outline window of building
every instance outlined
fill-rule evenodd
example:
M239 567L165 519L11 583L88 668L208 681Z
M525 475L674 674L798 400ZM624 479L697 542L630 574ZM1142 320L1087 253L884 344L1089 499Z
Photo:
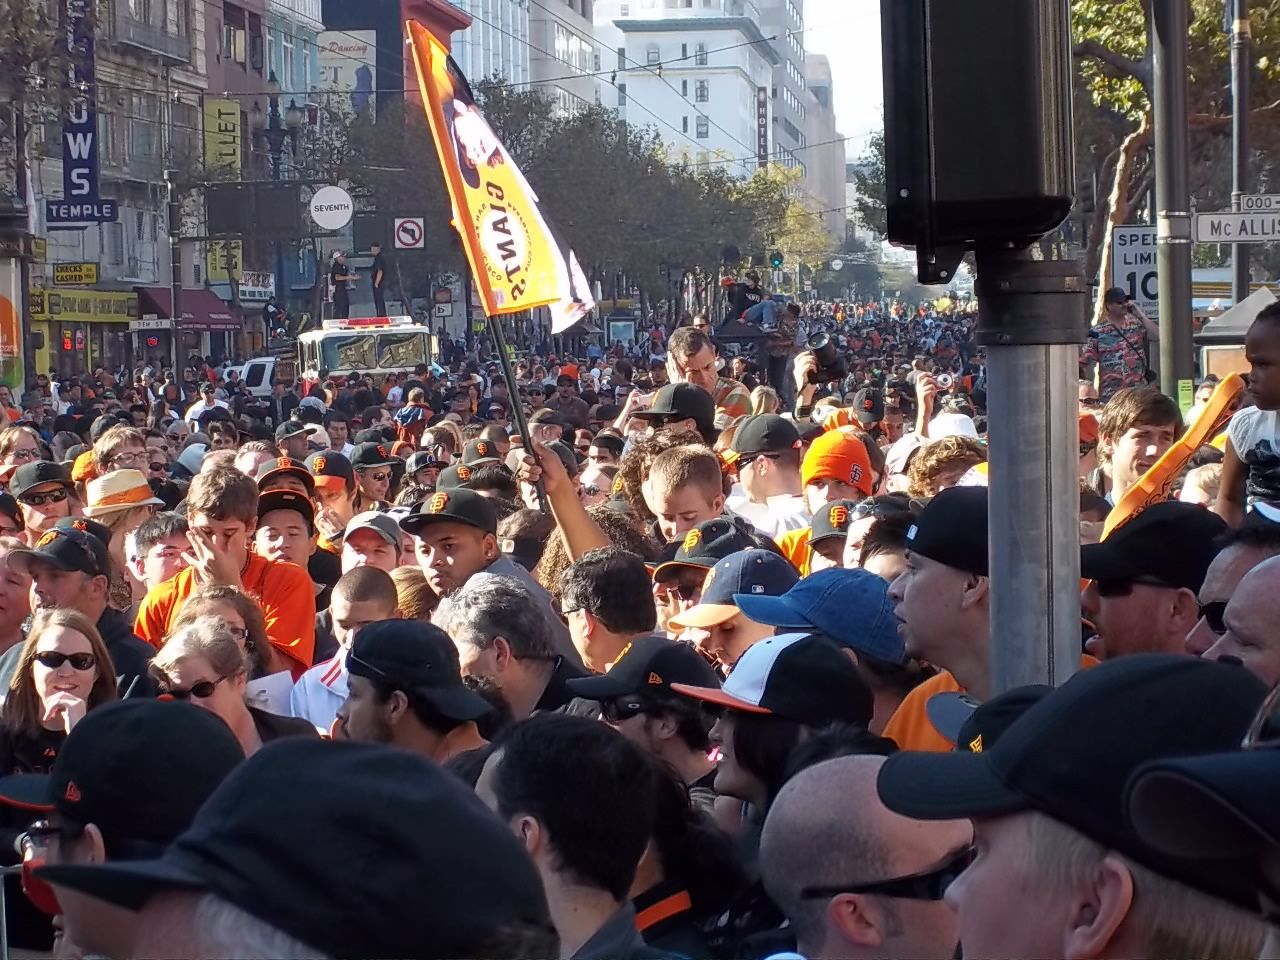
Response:
M705 103L709 101L709 81L705 80L698 80L695 84L695 102Z
M681 53L680 55L682 60L688 58L688 48L687 43L681 43Z
M617 84L618 100L618 107L626 107L627 87L626 82Z
M278 46L278 40L277 33L268 27L264 31L265 35L267 68L269 72L278 70L279 66L277 46Z
M151 7L150 0L129 0L128 5L130 14L134 19L144 23L150 23L150 11Z
M287 33L283 33L281 38L282 50L281 73L277 78L283 89L290 90L296 89L293 82L295 75L295 49L294 38Z
M625 18L630 16L630 5L625 3L620 5L620 16Z
M305 92L311 88L311 49L309 40L300 37L298 44L301 55L301 76L294 92Z
M689 132L689 120L687 115L682 116L682 132L686 134Z
M709 119L704 115L700 115L696 116L695 135L698 139L705 139L709 137Z
M657 44L649 44L646 48L646 64L651 66L659 63L661 58L660 54L660 50Z
M107 262L112 265L119 266L124 263L124 237L123 224L118 221L102 224L104 246Z
M682 79L681 82L681 96L687 98L688 94L688 79Z
M695 64L698 66L706 66L708 62L708 57L706 44L701 42L696 45L695 52Z

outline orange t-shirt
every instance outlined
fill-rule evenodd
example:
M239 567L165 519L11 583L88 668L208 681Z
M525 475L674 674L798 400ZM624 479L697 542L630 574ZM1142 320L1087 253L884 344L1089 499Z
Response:
M922 683L907 694L884 728L882 735L895 741L901 750L933 752L950 752L955 745L939 733L928 718L926 705L934 695L946 692L964 692L950 671L942 670L939 673ZM1081 655L1081 669L1088 669L1098 664L1098 660L1086 654Z
M296 679L312 665L315 643L315 594L310 577L304 569L292 563L270 561L251 553L249 560L241 575L243 590L258 601L265 617L267 634L271 643L295 664L292 671ZM140 638L158 649L162 647L171 625L187 598L198 586L193 569L188 568L149 591L140 604L134 631Z
M779 536L775 540L780 550L800 573L802 577L810 574L810 548L809 543L812 532L811 527L790 530L786 531Z

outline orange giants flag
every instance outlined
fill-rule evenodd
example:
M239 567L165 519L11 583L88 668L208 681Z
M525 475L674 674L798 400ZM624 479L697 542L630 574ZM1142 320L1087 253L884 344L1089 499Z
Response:
M552 331L558 333L572 326L594 306L587 279L576 258L540 210L537 196L475 104L469 85L443 45L417 21L406 21L424 106L453 205L454 223L459 232L487 315L492 316L546 306L552 310Z

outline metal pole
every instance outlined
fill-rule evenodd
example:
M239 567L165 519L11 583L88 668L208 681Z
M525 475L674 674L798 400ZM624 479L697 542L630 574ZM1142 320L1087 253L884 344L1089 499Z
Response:
M495 347L498 353L504 379L507 385L513 417L526 455L538 459L533 447L531 435L520 399L519 389L508 352L506 339L501 319L499 316L487 317L488 328L492 331ZM540 511L547 514L548 508L544 485L539 479L535 485Z
M1249 0L1233 0L1233 13L1231 31L1232 102L1233 106L1232 123L1233 142L1232 151L1233 180L1232 184L1231 207L1232 211L1240 211L1243 196L1249 188L1248 167L1248 119L1250 92L1251 40L1251 27L1249 17ZM1232 247L1232 285L1234 302L1239 303L1250 294L1249 245L1235 243Z
M168 189L168 224L171 260L171 335L173 358L174 378L176 383L181 384L181 329L182 267L180 237L181 231L181 219L180 204L176 198L174 184L166 171L166 181Z
M1156 188L1157 259L1160 318L1159 360L1162 391L1174 399L1179 396L1179 381L1190 381L1194 372L1191 319L1191 229L1189 175L1187 60L1188 8L1187 0L1155 0L1151 7L1151 40L1154 70L1154 111Z
M1078 669L1080 656L1078 430L1075 402L1078 350L1087 329L1085 284L1077 261L1033 261L1028 250L978 251L979 342L987 347L989 434L989 528L992 694L1030 683L1061 684Z

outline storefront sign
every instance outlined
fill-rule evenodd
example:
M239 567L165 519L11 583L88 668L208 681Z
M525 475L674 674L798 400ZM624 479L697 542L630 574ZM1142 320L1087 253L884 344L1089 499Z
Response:
M240 277L243 263L243 243L239 240L207 242L205 257L205 279L209 284L229 283L231 279Z
M133 293L34 288L30 292L30 318L35 321L50 320L88 322L125 323L137 317L137 296Z
M245 271L241 273L239 284L239 295L241 303L265 303L272 297L276 295L274 275L268 272Z
M756 103L757 115L757 159L759 168L767 165L769 160L769 88L761 85L757 90L757 99Z
M170 330L172 327L172 321L168 318L158 318L153 315L149 315L141 319L133 320L129 320L129 328L130 332L148 331L157 330Z
M234 175L233 179L238 179L242 169L241 112L239 103L235 100L216 98L206 98L204 102L204 157L206 165L210 170L215 170Z
M53 279L55 284L76 285L90 285L98 282L98 263L61 263L53 265Z

